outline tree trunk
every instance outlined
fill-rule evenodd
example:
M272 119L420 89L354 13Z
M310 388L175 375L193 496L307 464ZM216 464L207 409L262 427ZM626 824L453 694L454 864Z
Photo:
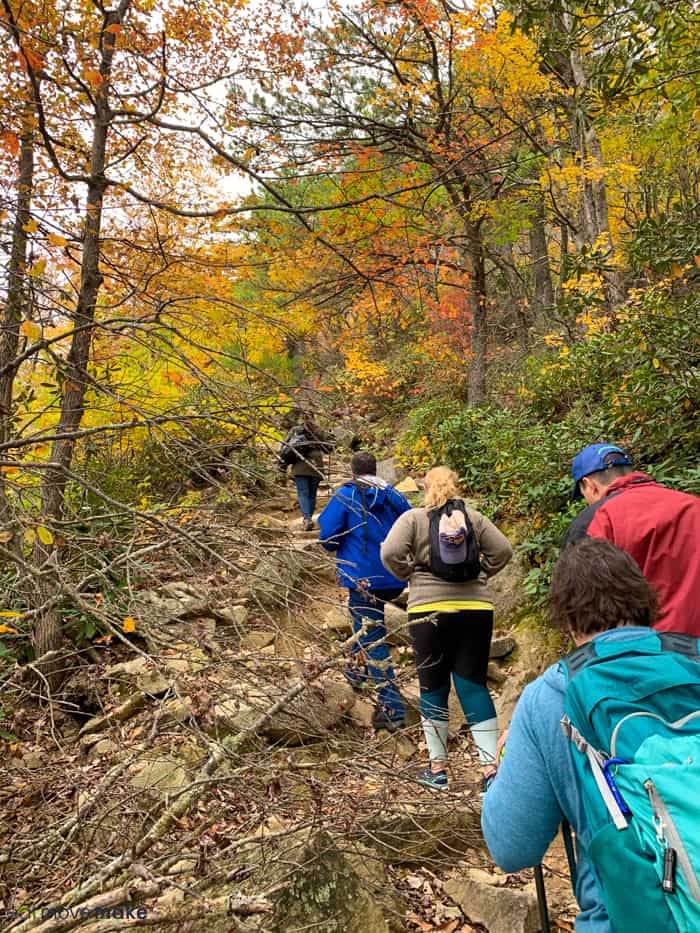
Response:
M83 228L83 249L79 293L73 320L74 331L63 377L63 400L56 434L69 435L53 442L50 461L58 466L45 472L41 489L41 509L44 520L60 519L63 509L67 479L66 471L72 463L75 441L70 435L79 428L84 410L88 366L94 328L96 303L102 277L99 270L101 222L105 183L104 172L111 115L108 96L111 71L115 45L115 34L108 27L121 23L131 0L121 0L118 9L106 13L100 38L101 52L100 72L101 80L95 94L95 108L86 211ZM36 619L33 636L37 658L60 648L62 640L60 618L53 609ZM53 690L60 681L61 673L59 659L51 658L39 668ZM34 558L37 566L45 565L50 558L55 559L54 544L43 544L37 535L34 548Z
M588 78L585 72L581 48L574 42L574 16L567 11L562 18L571 42L569 61L576 92L571 104L570 116L572 137L577 145L581 162L582 182L582 192L580 218L586 241L591 245L601 240L612 250L613 246L610 231L606 184L604 172L605 163L595 124L586 111L586 101L589 90ZM604 273L608 305L613 309L624 300L624 291L618 270L614 269ZM587 164L593 167L592 177L587 177Z
M17 207L13 226L11 250L8 271L8 288L0 338L0 443L5 444L10 440L14 382L16 374L15 362L19 346L21 321L27 304L26 275L28 240L27 227L30 217L34 170L34 116L33 109L29 104L25 111L20 139L19 168L17 191ZM18 556L21 552L19 531L8 496L4 479L0 473L0 523L5 530L13 530L14 536L8 546ZM2 456L7 457L8 451L3 448Z
M470 407L478 407L484 405L486 394L487 310L485 263L483 244L478 226L471 224L467 227L467 245L463 253L464 262L469 278L466 290L466 305L471 317L471 346L472 358L470 363L467 400Z
M531 223L529 234L530 251L533 287L532 308L535 319L541 326L544 322L546 309L552 307L554 303L554 294L548 250L543 193L540 188L536 193L532 206Z

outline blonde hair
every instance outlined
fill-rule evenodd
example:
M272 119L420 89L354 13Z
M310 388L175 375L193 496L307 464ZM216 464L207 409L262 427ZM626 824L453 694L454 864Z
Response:
M460 492L457 484L458 480L455 472L444 466L439 466L430 470L425 477L425 488L424 505L429 508L439 508L452 498L460 498Z

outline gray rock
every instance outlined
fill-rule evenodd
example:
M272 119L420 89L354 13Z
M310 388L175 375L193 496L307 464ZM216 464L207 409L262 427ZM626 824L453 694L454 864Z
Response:
M377 462L377 475L393 486L405 477L405 470L399 466L395 458L391 457Z
M172 682L166 679L154 666L151 660L140 655L135 659L110 666L105 671L105 676L109 679L117 680L136 687L148 696L157 696L165 693L172 688Z
M354 692L348 684L336 682L326 682L321 685L312 686L261 727L261 733L274 740L294 744L299 744L324 734L352 709L355 702ZM214 709L215 729L219 736L239 733L252 727L260 716L276 703L284 691L284 686L263 688L256 685L248 688L216 705Z
M259 651L273 644L276 637L276 632L272 631L255 631L247 634L243 639L241 643L242 648L254 651Z
M360 839L362 843L375 849L380 857L393 864L410 865L422 865L433 859L446 857L453 863L460 855L483 846L479 813L476 809L470 809L466 801L460 801L459 805L441 806L436 800L424 805L402 804L397 801L390 814L373 817L363 823L360 830Z
M508 678L500 694L495 700L495 705L500 731L508 728L517 702L525 687L537 676L535 671L521 671Z
M492 639L490 650L490 659L503 659L512 653L516 646L516 641L511 635L496 637Z
M131 778L129 782L134 788L152 790L161 794L165 794L180 790L186 786L190 781L187 771L179 759L167 755L157 758L144 759L136 765L139 769Z
M463 874L446 882L444 888L445 893L457 903L472 922L483 924L490 933L538 933L540 926L536 896L528 889L523 890L503 886L503 877L489 875L488 873L474 869L468 869Z
M192 700L187 696L181 697L174 697L164 702L161 708L161 715L160 722L164 725L186 722L194 717L194 710Z
M500 668L495 662L489 662L487 670L487 677L489 681L498 685L505 683L509 676L503 671Z
M276 902L272 933L290 933L302 930L312 930L316 933L390 933L390 927L382 908L382 898L386 898L387 883L381 866L358 855L346 853L340 850L329 835L322 833L310 840L307 845L286 855L285 862L290 867L284 877L288 885Z
M348 609L346 603L345 605L331 608L324 617L322 625L324 629L336 633L343 638L348 637L352 632L352 626Z
M249 617L249 611L247 607L239 604L228 607L214 607L213 612L216 618L237 627L245 625Z
M387 643L391 646L409 646L411 643L409 632L409 620L407 612L402 608L391 603L385 604L385 624L387 631Z
M88 760L93 760L106 755L114 755L119 751L119 747L114 741L109 738L102 738L90 747L88 754Z

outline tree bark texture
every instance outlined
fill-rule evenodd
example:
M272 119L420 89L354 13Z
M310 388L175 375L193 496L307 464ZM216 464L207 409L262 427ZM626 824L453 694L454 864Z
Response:
M26 282L28 239L27 229L30 218L34 171L34 119L33 108L28 104L25 111L22 131L20 137L19 168L17 188L17 207L13 225L12 240L8 273L8 288L0 338L0 440L4 445L10 439L14 382L17 370L15 365L20 339L20 326L28 305ZM20 543L12 509L8 496L4 477L0 476L0 525L15 532L9 547L14 552L19 553ZM7 450L2 454L7 457Z
M121 23L130 5L130 0L121 0L117 9L106 12L100 37L101 51L100 71L101 81L95 92L95 105L86 210L83 228L83 249L79 293L73 320L74 333L62 378L63 398L56 434L69 435L77 430L83 417L88 379L87 371L95 323L95 309L102 278L99 267L103 200L106 183L104 175L108 137L112 115L109 103L109 89L115 46L115 34L108 27ZM66 483L66 471L71 465L75 444L74 438L64 436L52 444L51 461L58 466L45 472L41 490L42 517L49 520L60 518L64 506ZM37 657L58 649L62 640L60 618L54 609L38 617L33 633ZM34 558L37 566L44 566L51 556L55 559L55 544L43 544L37 536L34 548ZM40 669L52 688L60 678L57 662L52 660L49 670Z

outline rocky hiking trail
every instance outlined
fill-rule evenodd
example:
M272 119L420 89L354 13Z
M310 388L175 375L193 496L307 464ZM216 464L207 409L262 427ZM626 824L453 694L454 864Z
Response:
M166 930L346 933L413 931L535 933L540 927L531 871L508 876L493 868L479 835L479 768L457 703L451 708L450 791L438 794L415 783L414 775L425 756L418 713L418 691L403 608L389 606L386 621L400 687L410 709L407 728L393 735L371 730L372 694L352 691L341 673L351 633L343 591L335 585L334 561L316 543L317 532L302 532L290 486L271 499L252 501L235 515L213 503L190 520L187 533L215 540L220 559L209 564L185 549L162 556L131 594L132 631L91 648L49 707L22 701L22 684L9 684L16 702L5 728L13 734L1 787L0 904L3 929L24 933L77 929L94 933L123 929L125 917L97 915L97 907L117 914L126 902L144 909L131 923ZM522 626L507 630L519 604L520 573L516 562L497 579L497 630L489 673L502 726L506 725L519 692L542 667L542 637ZM552 929L572 930L575 913L563 849L557 840L544 862ZM337 470L329 477L332 488L346 478ZM318 496L321 509L331 490L326 485ZM64 908L50 918L48 908Z

